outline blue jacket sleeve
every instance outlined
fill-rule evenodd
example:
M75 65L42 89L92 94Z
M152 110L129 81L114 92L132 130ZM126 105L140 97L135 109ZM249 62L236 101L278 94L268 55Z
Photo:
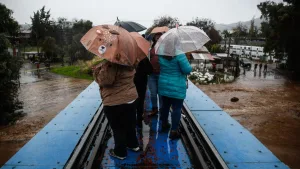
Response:
M178 55L178 62L181 70L183 74L189 74L192 70L192 68L188 61L186 55L184 54L180 54L182 55Z

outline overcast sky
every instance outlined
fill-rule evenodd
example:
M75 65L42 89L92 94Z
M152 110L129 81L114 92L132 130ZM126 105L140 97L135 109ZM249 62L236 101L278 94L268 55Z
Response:
M14 11L13 16L20 24L31 23L30 16L32 16L34 11L36 11L45 5L47 9L51 9L51 18L65 17L71 20L75 18L80 19L87 19L92 21L94 25L105 24L113 24L117 16L118 16L120 20L130 20L138 22L147 27L151 26L155 18L164 15L169 15L173 17L178 17L180 21L184 24L196 17L209 18L213 20L217 23L223 23L227 24L242 21L249 21L253 16L258 17L261 15L256 5L266 0L151 0L101 0L0 0L0 2L6 5L6 6ZM282 2L282 0L272 0L278 2Z

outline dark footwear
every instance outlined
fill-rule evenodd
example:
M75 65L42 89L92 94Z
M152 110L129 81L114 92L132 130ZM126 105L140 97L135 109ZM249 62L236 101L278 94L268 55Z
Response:
M124 160L126 157L127 156L123 157L119 156L114 153L114 149L110 149L109 151L109 155L113 157L117 158L121 160Z
M149 125L150 121L150 118L146 115L149 114L145 112L143 115L144 123L147 125Z
M148 115L150 116L154 116L158 114L158 108L153 108L152 112Z
M137 127L137 129L142 129L143 125L142 126L142 121L138 121L136 125Z
M178 131L174 130L173 129L170 133L169 138L172 140L179 139L180 137L180 133Z
M171 126L171 124L167 123L162 123L162 131L164 131L168 130Z
M126 148L132 151L137 152L141 151L141 148L139 147L132 148L128 147Z

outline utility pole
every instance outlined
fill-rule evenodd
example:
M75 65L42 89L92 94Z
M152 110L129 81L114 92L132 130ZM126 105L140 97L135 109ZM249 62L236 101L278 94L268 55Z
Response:
M229 41L228 46L227 57L229 57L229 52L230 54L229 50L230 51L231 37L229 35Z

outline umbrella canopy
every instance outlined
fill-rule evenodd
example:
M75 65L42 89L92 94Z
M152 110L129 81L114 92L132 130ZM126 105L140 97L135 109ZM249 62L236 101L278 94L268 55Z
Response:
M171 29L169 31L162 35L158 41L155 46L155 50L156 54L160 55L169 56L174 56L185 53L197 50L202 48L204 44L208 42L210 39L203 30L193 26L179 26L181 27Z
M137 65L138 61L137 57L140 50L134 38L130 34L129 32L122 28L117 26L111 25L99 25L101 26L96 26L92 28L82 37L80 41L87 50L102 58L103 58L111 62L123 65L132 66Z
M156 27L152 30L150 34L163 33L167 32L169 29L167 26L162 26L164 27Z
M192 53L193 59L198 60L214 60L213 56L211 54L207 53Z
M149 49L150 47L150 43L143 37L138 33L136 32L130 32L130 34L136 41L138 46L141 50L143 52L142 54L143 56L147 56L148 54ZM140 59L142 59L141 57Z
M129 32L138 32L148 29L142 25L135 22L129 21L118 21L113 24L121 27L125 29Z
M151 32L146 38L149 42L150 41L153 39L154 35L158 33L162 33L162 34L166 33L169 29L169 28L165 26L163 27L155 27Z

